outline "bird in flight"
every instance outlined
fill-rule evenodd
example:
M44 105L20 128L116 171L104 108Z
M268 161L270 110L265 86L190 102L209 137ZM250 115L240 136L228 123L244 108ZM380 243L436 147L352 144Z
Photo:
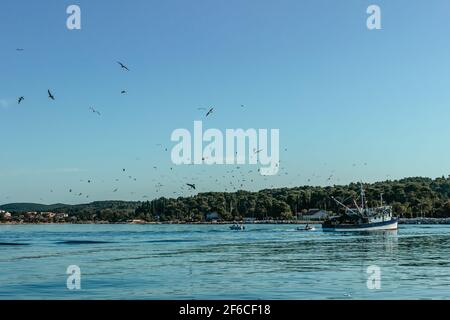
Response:
M122 63L118 61L117 62L121 67L121 68L126 70L129 71L128 67Z
M24 98L22 95L20 98L19 96L18 103L19 105L24 99Z
M122 90L121 93L122 94L126 94L127 93L126 90Z
M255 150L254 148L254 153L257 154L261 152L262 150L263 152L263 149Z
M213 106L212 108L210 108L206 115L207 118L210 114L212 114L214 110Z
M17 48L16 51L24 51L24 49L22 48Z
M92 107L88 108L94 113L98 114L100 117L101 113L100 112L96 110Z
M195 184L191 184L187 183L186 185L195 190L196 188Z
M49 89L48 92L48 97L53 100L55 100L55 98L50 91Z

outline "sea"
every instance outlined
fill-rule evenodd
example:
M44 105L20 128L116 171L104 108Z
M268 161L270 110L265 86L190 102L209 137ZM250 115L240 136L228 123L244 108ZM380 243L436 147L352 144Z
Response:
M119 224L56 224L52 225L0 225L0 299L89 299L290 299L298 300L321 299L450 299L450 225L399 225L399 231L358 233L323 232L318 224L315 231L297 231L298 225L268 224L248 224L244 231L231 231L228 225L149 224L143 225Z

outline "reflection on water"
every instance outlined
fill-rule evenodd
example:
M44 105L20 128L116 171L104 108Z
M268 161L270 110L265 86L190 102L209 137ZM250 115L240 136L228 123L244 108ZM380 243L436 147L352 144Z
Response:
M51 298L96 299L251 299L396 299L449 298L450 228L445 226L402 225L399 231L355 232L338 233L317 231L299 232L293 225L248 225L245 232L230 231L226 225L25 225L21 226L0 226L0 299L18 298L41 299ZM67 266L76 264L82 269L82 291L70 291L66 288ZM367 289L367 267L376 265L381 269L381 290Z

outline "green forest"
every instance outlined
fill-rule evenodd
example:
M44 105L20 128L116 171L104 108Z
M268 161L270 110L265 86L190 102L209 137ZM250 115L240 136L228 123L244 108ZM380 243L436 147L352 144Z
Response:
M26 221L27 217L23 212L32 211L50 211L67 214L67 222L99 221L116 222L125 222L136 219L152 222L161 221L198 222L205 221L207 213L216 212L220 215L220 220L228 221L252 218L259 220L286 220L295 219L297 214L304 213L310 209L322 209L332 213L342 212L343 208L336 204L332 197L344 202L347 206L352 206L353 200L359 199L360 189L360 183L345 185L320 187L316 186L305 186L290 188L267 189L256 192L242 191L228 193L222 192L214 192L200 193L192 197L167 198L163 197L146 202L126 201L98 201L87 204L73 205L60 204L47 206L35 204L13 204L0 206L4 210L10 210L14 216ZM364 185L368 206L376 206L380 204L380 196L383 195L384 204L392 205L396 216L405 218L424 217L441 218L450 217L450 176L433 179L420 177L397 180L391 180Z
M135 211L135 218L150 221L203 221L208 212L218 212L222 220L238 220L243 218L268 219L281 219L286 220L295 218L296 213L303 213L312 208L323 209L330 212L338 213L343 210L331 197L344 201L346 205L352 206L352 199L358 199L360 192L360 183L352 183L345 186L329 186L325 187L309 186L290 188L268 189L257 192L240 191L232 193L215 192L207 193L201 193L192 197L182 197L175 199L161 198L142 203ZM393 205L395 215L401 217L450 217L450 177L444 177L435 179L419 177L415 178L407 178L395 181L387 181L364 185L368 206L379 206L382 193L384 204Z

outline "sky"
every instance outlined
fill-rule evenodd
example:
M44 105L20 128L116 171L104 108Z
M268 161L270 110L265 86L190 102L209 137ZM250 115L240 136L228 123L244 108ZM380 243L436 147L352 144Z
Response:
M197 192L246 190L307 185L330 185L361 181L370 182L414 176L436 177L450 174L450 2L446 0L425 1L305 0L170 0L166 1L138 0L41 1L1 0L0 20L0 202L83 203L98 200L144 200L162 196L190 196ZM170 155L175 143L169 139L176 128L192 130L194 120L201 120L205 129L280 129L280 169L277 175L263 177L257 173L258 165L188 165L174 166ZM81 30L68 30L66 8L73 3L81 8ZM368 30L366 8L373 3L381 8L381 30ZM206 118L204 108L214 107L214 112ZM131 71L122 70L116 61L125 63ZM52 101L46 96L49 88L57 100ZM189 190L185 183L196 183L196 190ZM101 112L100 116L90 111L90 107ZM26 99L18 104L20 95Z

